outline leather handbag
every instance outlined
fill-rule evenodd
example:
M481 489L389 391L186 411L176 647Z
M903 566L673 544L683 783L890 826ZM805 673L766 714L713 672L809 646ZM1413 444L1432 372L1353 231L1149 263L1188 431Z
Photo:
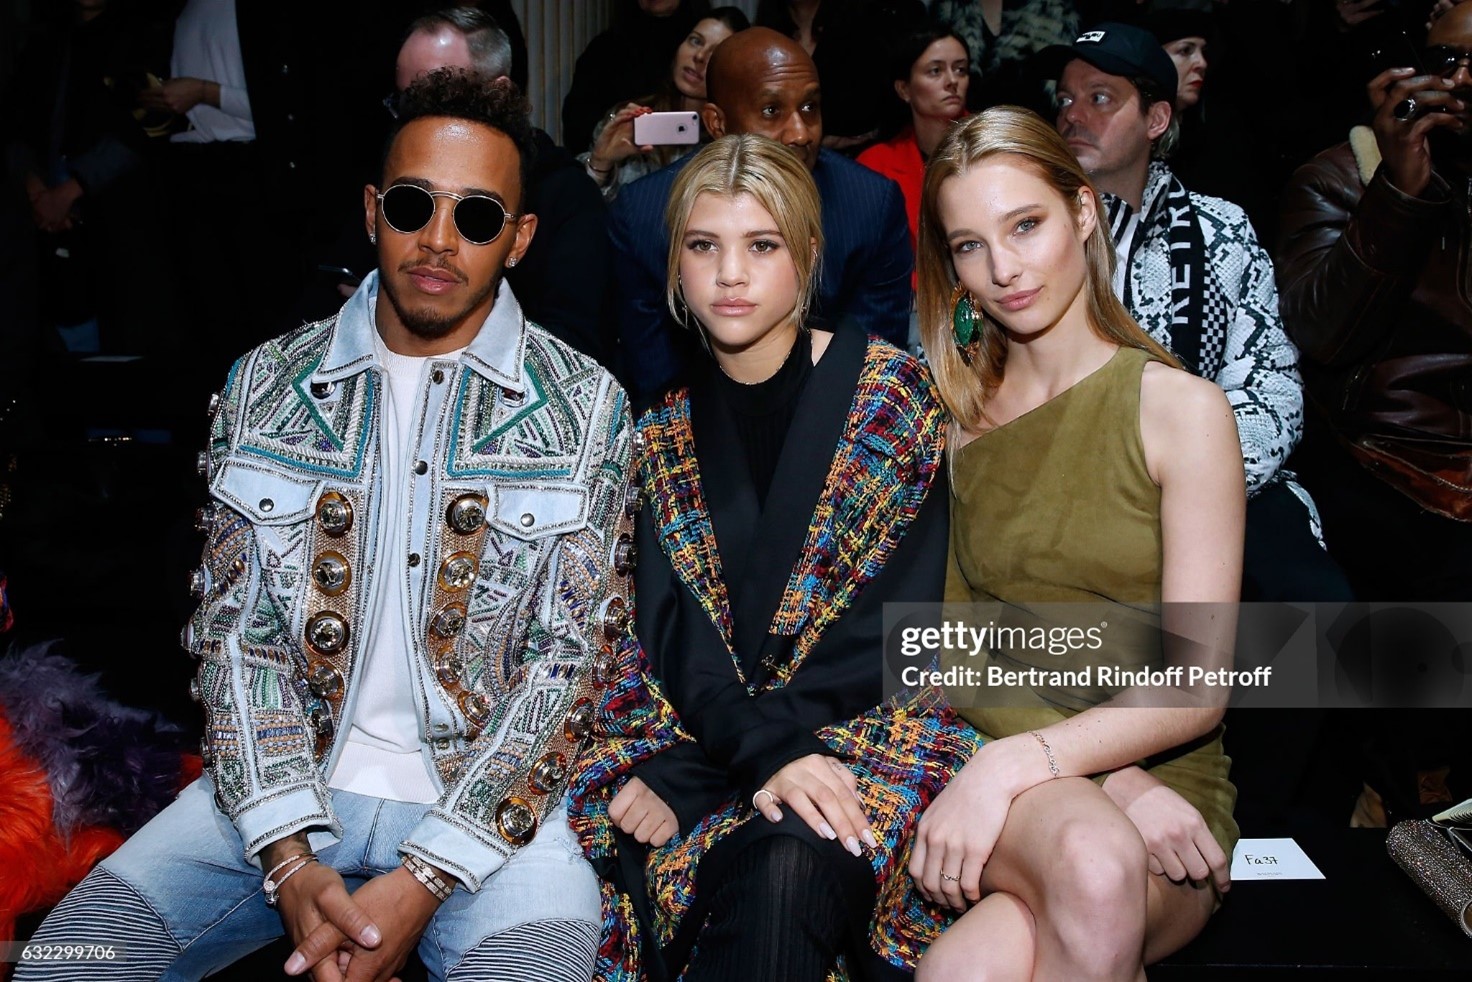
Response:
M1427 510L1456 521L1472 521L1472 448L1457 445L1452 441L1415 441L1367 436L1349 444L1350 451L1360 463L1385 482L1411 497Z

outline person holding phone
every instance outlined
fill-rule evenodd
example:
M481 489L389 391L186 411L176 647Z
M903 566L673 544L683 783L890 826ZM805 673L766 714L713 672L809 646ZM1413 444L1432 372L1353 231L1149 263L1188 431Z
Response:
M699 20L678 46L670 64L669 76L654 93L614 108L595 126L591 148L579 156L592 180L599 186L607 200L615 197L621 187L672 162L690 144L700 142L706 135L696 115L706 102L705 69L712 51L732 34L749 26L748 18L739 8L727 6L716 8ZM651 113L687 112L693 118L689 134L658 131L652 136L639 133L636 120Z
M638 95L655 90L667 75L670 53L711 6L709 0L614 0L604 6L612 19L609 28L593 38L576 58L571 83L561 107L561 134L565 148L572 150L589 145L595 125L609 109Z
M975 736L949 712L882 702L882 608L886 603L938 601L944 580L946 493L941 463L943 415L927 373L917 359L859 330L814 330L808 321L823 243L820 200L814 180L799 158L775 141L751 134L719 137L680 171L669 198L666 302L708 353L688 382L662 397L636 424L646 502L637 520L636 643L621 651L600 716L606 728L575 780L572 822L604 878L605 928L599 978L668 978L823 980L842 953L854 979L896 977L924 946L902 857L917 810L975 747Z

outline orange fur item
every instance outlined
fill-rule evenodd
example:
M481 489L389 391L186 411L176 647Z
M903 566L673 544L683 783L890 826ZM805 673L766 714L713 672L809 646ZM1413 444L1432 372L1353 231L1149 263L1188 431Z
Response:
M54 905L101 859L116 849L125 839L114 829L92 826L79 828L64 842L53 824L53 800L45 772L15 746L8 721L0 714L0 802L0 939L14 938L15 920L22 914Z

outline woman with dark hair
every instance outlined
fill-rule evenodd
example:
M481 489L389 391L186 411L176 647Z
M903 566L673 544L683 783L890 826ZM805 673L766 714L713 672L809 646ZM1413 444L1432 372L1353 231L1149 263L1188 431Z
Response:
M1181 947L1199 931L1229 885L1228 860L1237 834L1221 736L1223 692L1115 684L1184 663L1208 669L1231 657L1243 546L1245 479L1232 409L1218 386L1188 373L1132 319L1110 288L1114 249L1093 187L1057 130L1028 110L1007 106L987 110L953 128L932 157L924 188L919 256L921 333L952 423L948 448L952 518L946 593L948 623L975 603L1006 630L1079 631L1066 650L995 641L967 663L980 673L1011 670L1024 683L1007 692L950 690L953 703L986 741L921 818L909 866L922 894L962 915L923 956L918 978L1140 979L1145 965Z
M1281 149L1275 140L1256 138L1255 130L1263 125L1256 106L1247 114L1235 79L1220 74L1224 67L1229 76L1233 66L1226 54L1216 18L1212 11L1177 7L1159 7L1148 14L1143 23L1159 41L1177 68L1179 80L1173 107L1180 126L1179 140L1169 160L1172 172L1193 192L1219 197L1241 206L1248 214L1261 241L1272 242L1278 219L1278 193L1285 176L1279 159Z
M652 112L684 111L697 113L706 104L705 70L711 54L727 37L751 25L746 16L738 7L725 6L714 9L698 21L676 49L670 62L667 77L653 93L636 99L611 111L595 128L591 148L579 156L589 175L610 201L621 187L669 163L690 149L685 145L637 145L633 137L634 119ZM701 123L701 138L708 138Z
M822 253L821 205L810 172L788 148L759 136L733 134L710 143L683 168L670 194L668 302L674 316L699 334L710 358L639 419L637 445L646 502L638 517L636 641L608 655L599 735L575 779L571 824L604 877L605 932L598 967L599 978L820 982L841 962L855 979L901 978L935 930L904 872L904 852L918 811L977 744L971 729L932 702L883 700L883 605L938 600L944 579L945 519L941 410L925 370L913 357L859 331L809 329L806 320Z
M913 248L917 241L921 192L925 163L951 125L966 114L966 99L969 86L970 56L964 40L946 25L935 25L907 35L894 47L889 64L898 115L904 116L893 135L859 154L858 162L896 181L903 193Z
M1213 32L1210 12L1202 10L1169 8L1155 11L1145 25L1154 33L1177 68L1180 79L1173 107L1182 114L1200 105L1209 65L1206 54Z
M710 9L709 0L622 0L616 9L614 26L593 38L576 62L571 86L562 106L562 145L573 150L589 146L595 125L608 108L655 89L668 73L670 54L699 19Z

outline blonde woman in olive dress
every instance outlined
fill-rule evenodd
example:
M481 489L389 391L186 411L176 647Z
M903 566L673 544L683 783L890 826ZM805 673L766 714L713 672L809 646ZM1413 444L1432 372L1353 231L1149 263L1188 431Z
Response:
M953 423L948 449L953 488L947 602L985 602L1021 616L1037 615L1039 603L1091 602L1123 614L1162 610L1167 621L1192 603L1227 606L1238 599L1245 501L1244 477L1233 412L1219 387L1186 372L1134 322L1110 291L1113 251L1094 191L1068 147L1050 125L1027 110L998 106L953 129L931 158L924 188L918 258L922 338ZM1144 979L1143 966L1182 946L1200 930L1229 886L1228 858L1236 837L1218 705L1167 708L1100 706L1098 693L1037 687L1024 708L956 707L988 740L924 813L909 867L922 893L961 915L923 957L917 978ZM1217 616L1186 627L1203 649L1230 651L1235 620ZM1126 664L1159 665L1161 632L1151 627L1154 650L1107 651Z

